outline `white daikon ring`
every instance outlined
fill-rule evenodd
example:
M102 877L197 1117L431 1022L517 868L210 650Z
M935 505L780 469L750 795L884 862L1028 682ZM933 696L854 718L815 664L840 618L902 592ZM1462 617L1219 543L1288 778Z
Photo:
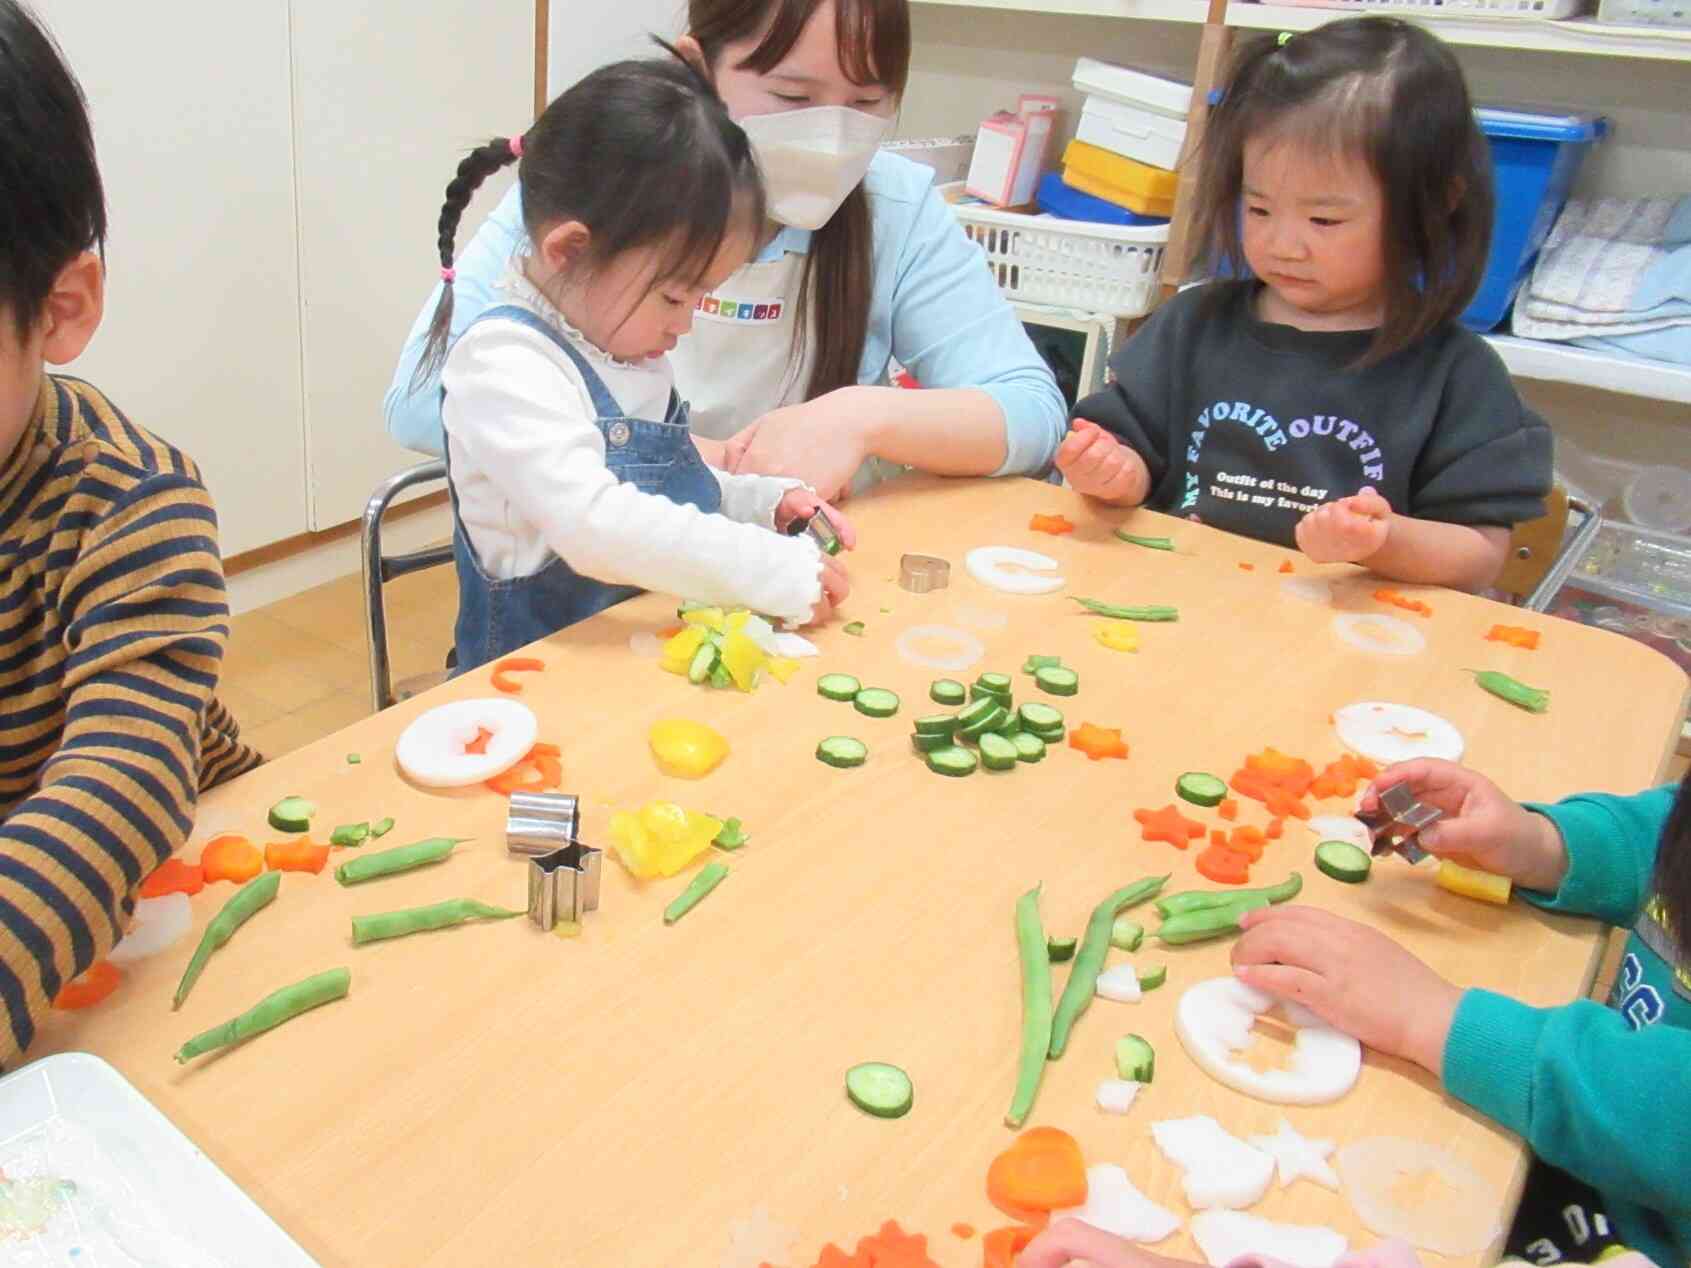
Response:
M1399 1238L1419 1248L1447 1256L1468 1256L1487 1248L1501 1231L1498 1215L1502 1208L1502 1196L1464 1161L1439 1146L1404 1138L1382 1136L1360 1140L1339 1150L1336 1158L1346 1194L1362 1223L1380 1237ZM1412 1209L1395 1196L1405 1178L1430 1171L1443 1181L1443 1192Z
M1334 728L1341 743L1360 755L1384 766L1427 756L1458 762L1465 749L1464 739L1454 725L1439 716L1413 706L1377 701L1365 701L1342 707L1334 712Z
M1009 546L989 546L970 550L965 558L965 566L976 580L993 589L1012 594L1041 594L1053 592L1066 584L1065 578L1055 574L1059 566L1058 561L1039 553ZM1013 567L1027 571L1010 571Z
M522 703L509 699L486 698L452 702L427 711L405 728L395 747L395 758L402 772L416 783L432 787L463 787L491 779L516 765L532 749L538 734L538 722L532 710ZM484 729L492 735L481 754L464 751Z
M1421 631L1402 619L1379 613L1341 613L1332 618L1333 633L1344 643L1363 652L1395 656L1412 656L1426 650L1426 638Z
M1192 1060L1219 1082L1245 1094L1273 1103L1315 1105L1338 1100L1354 1086L1361 1068L1361 1046L1356 1039L1333 1028L1299 1005L1283 1002L1277 1005L1296 1033L1290 1068L1258 1071L1234 1055L1250 1046L1255 1019L1277 1007L1275 1000L1231 977L1218 977L1198 983L1184 992L1177 1006L1176 1033Z

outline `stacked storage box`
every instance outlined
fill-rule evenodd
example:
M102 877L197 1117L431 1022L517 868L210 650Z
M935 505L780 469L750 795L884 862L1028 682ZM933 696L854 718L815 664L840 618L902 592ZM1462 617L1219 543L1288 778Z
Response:
M1077 90L1087 94L1075 138L1065 150L1062 177L1048 176L1039 191L1042 209L1065 218L1129 224L1156 223L1172 215L1177 178L1174 172L1184 140L1192 92L1190 85L1083 57L1077 62L1072 81Z

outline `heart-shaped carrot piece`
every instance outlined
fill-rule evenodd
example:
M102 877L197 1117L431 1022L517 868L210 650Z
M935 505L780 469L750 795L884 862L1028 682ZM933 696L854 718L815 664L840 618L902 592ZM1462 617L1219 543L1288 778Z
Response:
M995 1158L988 1169L987 1188L989 1199L1002 1210L1016 1218L1025 1220L1030 1212L1044 1212L1083 1205L1086 1201L1087 1185L1084 1160L1078 1142L1067 1133L1052 1127L1037 1127L1021 1133L1008 1149Z

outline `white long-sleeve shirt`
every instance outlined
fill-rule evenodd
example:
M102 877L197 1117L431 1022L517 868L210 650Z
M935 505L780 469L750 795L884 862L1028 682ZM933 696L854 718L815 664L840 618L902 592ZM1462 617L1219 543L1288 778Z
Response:
M586 385L575 363L541 333L512 320L479 321L458 339L444 364L442 413L461 520L484 572L500 580L532 575L556 554L582 575L707 602L743 606L784 620L804 621L820 597L821 554L808 536L786 537L773 531L776 505L797 480L727 473L710 468L722 491L721 513L709 514L618 480L607 466L605 444ZM629 363L615 360L571 327L546 297L513 267L502 284L501 302L523 307L543 319L584 356L629 418L664 419L674 380L667 357Z

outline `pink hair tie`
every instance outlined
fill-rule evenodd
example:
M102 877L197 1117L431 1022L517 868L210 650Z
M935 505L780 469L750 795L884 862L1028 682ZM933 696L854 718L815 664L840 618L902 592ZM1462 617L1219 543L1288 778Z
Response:
M441 279L447 284L453 284L455 281L456 272L454 267L447 266L441 268L440 273Z
M512 156L519 159L522 157L524 150L524 144L523 137L519 135L510 137L508 140L509 149Z

